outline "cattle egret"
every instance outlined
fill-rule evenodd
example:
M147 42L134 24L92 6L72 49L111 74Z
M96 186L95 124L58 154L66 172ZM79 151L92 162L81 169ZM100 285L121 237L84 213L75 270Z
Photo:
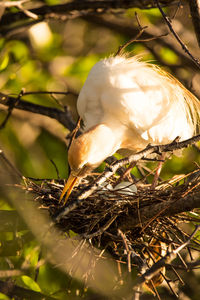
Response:
M200 104L197 98L190 92L177 80L172 76L155 65L141 61L138 57L128 58L119 56L104 59L95 64L88 76L85 83L80 92L77 102L77 108L80 116L84 123L84 134L73 140L68 153L68 161L71 169L71 173L61 195L60 202L66 193L65 204L74 186L83 177L100 164L104 159L120 150L122 154L134 152L144 149L149 143L154 144L163 144L171 142L178 137L182 140L192 137L195 132L200 114Z

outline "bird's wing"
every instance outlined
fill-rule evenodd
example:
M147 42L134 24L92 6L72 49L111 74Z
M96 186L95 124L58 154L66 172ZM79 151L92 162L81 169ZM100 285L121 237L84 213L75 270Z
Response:
M139 77L143 70L141 68L144 64L135 60L129 63L123 58L115 58L111 57L111 58L100 61L92 68L84 85L79 95L77 105L78 111L85 124L86 129L99 123L106 119L116 119L123 124L127 126L132 124L138 128L142 127L146 128L148 122L147 117L150 114L147 114L148 107L144 107L146 106L147 93L160 93L154 90L159 86L153 88L152 87L145 86L145 80L142 81ZM145 112L147 116L144 116ZM142 121L141 118L141 113L142 115Z
M86 130L101 122L116 123L123 125L139 135L145 140L156 143L168 142L179 136L183 139L190 137L194 130L194 119L192 122L191 111L194 116L197 102L182 85L172 77L165 72L154 66L149 65L135 58L129 59L122 57L112 57L101 61L96 64L91 71L80 93L77 106L80 115L85 122Z

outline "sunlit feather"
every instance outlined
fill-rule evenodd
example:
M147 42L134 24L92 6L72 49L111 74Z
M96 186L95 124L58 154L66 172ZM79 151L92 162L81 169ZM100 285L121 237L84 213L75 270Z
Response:
M108 58L100 61L92 68L78 98L77 105L78 112L84 123L84 127L85 133L73 141L69 151L68 160L74 177L80 178L84 176L90 171L97 166L107 157L119 150L128 150L134 152L143 149L148 143L157 144L164 144L172 141L178 137L182 140L188 139L194 135L199 124L200 112L200 104L197 98L190 92L174 77L153 64L140 61L137 57L130 58L126 58L122 56ZM74 187L70 185L70 190ZM61 200L64 195L62 193Z

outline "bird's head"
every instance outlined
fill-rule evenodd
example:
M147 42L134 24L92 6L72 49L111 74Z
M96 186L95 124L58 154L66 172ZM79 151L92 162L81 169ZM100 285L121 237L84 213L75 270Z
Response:
M91 129L77 138L73 140L68 152L68 162L70 166L71 172L66 184L63 190L60 199L60 202L66 193L65 201L65 204L74 186L78 183L81 178L85 177L89 172L95 168L107 157L113 154L117 150L115 146L115 141L112 130L105 125L101 124L101 125L96 126Z
M65 200L65 204L72 191L74 186L77 185L81 178L86 176L95 166L89 163L89 156L88 149L91 148L91 144L89 148L89 141L86 141L85 135L83 135L73 140L68 152L68 161L70 168L71 172L66 184L65 185L60 198L61 201L64 196L66 193Z

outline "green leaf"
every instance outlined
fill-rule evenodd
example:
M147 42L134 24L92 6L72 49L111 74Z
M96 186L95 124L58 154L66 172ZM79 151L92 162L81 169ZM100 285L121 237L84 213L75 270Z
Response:
M7 65L8 67L9 60L9 56L10 55L6 54L3 59L1 63L0 64L0 71L2 71L2 70L6 69Z
M77 236L77 235L74 231L70 230L69 231L68 233L70 238Z
M28 49L24 42L14 40L9 43L8 44L10 52L12 52L16 60L19 61L23 59L23 60L27 58L28 56Z
M10 300L10 298L4 294L0 292L0 300Z
M164 60L170 64L175 64L177 63L179 59L177 55L172 50L168 48L161 48L160 53L163 59Z
M50 5L54 5L59 4L62 2L59 0L46 0L45 2Z
M32 290L37 292L41 292L41 290L39 286L31 277L24 275L20 277L22 278L21 279L24 284Z

